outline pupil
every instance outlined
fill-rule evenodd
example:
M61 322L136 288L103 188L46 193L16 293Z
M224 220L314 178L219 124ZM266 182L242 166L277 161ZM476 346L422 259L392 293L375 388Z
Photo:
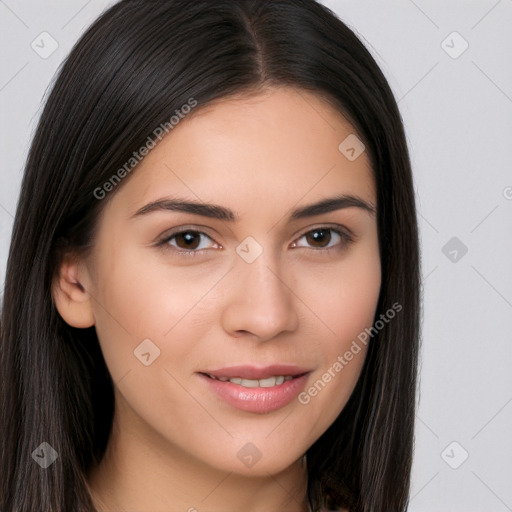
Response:
M328 244L330 240L330 232L329 230L317 229L309 234L308 236L311 236L312 241L315 242L320 242L324 241L325 244ZM308 240L309 244L310 240Z
M198 244L197 245L198 240L194 240L194 238L198 239L198 237L192 232L184 232L179 235L178 238L184 240L187 248L196 248Z

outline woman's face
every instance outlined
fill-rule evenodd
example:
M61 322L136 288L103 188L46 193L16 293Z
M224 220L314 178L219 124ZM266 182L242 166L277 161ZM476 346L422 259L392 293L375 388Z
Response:
M257 96L219 101L189 114L146 157L106 205L99 220L97 240L79 278L91 297L90 305L101 347L116 389L116 422L139 444L159 454L195 461L228 472L261 476L281 471L301 457L338 416L354 388L368 347L354 339L373 324L381 282L376 213L352 203L339 203L333 208L304 208L341 196L353 196L375 209L376 193L367 153L354 146L354 130L333 108L312 93L282 87ZM207 204L209 209L185 207L180 203Z

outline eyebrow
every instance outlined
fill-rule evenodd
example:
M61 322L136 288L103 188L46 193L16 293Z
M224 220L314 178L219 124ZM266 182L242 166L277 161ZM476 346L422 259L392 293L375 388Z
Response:
M130 218L134 218L158 211L172 211L189 213L219 220L233 222L237 221L239 217L236 213L225 207L218 205L187 200L179 198L163 198L147 204L135 212ZM318 202L307 205L293 210L287 219L291 221L311 217L342 209L355 207L363 210L374 216L376 212L375 207L361 198L351 195L342 194L334 197L324 199Z

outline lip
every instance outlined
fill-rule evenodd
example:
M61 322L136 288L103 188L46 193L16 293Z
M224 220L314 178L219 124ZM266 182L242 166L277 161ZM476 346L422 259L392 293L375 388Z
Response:
M310 370L291 365L273 365L265 367L242 365L201 372L197 373L209 390L232 407L243 411L255 413L268 413L281 409L287 405L304 389ZM208 375L218 378L222 377L233 378L238 377L248 379L262 379L274 376L292 376L293 378L279 385L271 387L264 387L250 388L227 381L216 380Z

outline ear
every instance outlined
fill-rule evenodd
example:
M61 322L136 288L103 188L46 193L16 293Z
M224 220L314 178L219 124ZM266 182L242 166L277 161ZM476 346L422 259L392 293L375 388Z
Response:
M52 295L57 309L60 315L66 323L73 327L82 328L87 328L95 325L95 319L92 306L91 296L84 287L83 281L87 281L86 272L79 259L70 255L63 256L63 258L59 268L52 282Z

